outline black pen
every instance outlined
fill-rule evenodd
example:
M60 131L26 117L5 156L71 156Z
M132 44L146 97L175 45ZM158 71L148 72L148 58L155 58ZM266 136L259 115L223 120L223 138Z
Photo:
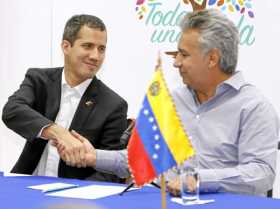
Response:
M50 188L45 190L42 190L43 193L47 193L60 191L74 188L76 188L80 185L69 185L67 186L54 188Z

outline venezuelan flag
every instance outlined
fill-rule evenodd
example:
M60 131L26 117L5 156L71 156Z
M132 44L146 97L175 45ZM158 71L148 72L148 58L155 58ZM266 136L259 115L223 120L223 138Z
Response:
M189 157L193 155L194 151L192 147L189 139L185 131L177 114L176 109L169 92L161 70L156 70L143 102L142 107L136 120L136 124L128 144L128 164L136 185L141 186L152 181L153 180L162 173L175 166L182 163Z

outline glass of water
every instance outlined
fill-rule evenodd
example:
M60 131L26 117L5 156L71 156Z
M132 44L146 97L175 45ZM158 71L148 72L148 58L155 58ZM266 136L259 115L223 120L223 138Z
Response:
M190 204L199 204L200 199L199 195L200 181L198 170L198 164L196 156L195 155L191 157L184 163L184 164L180 166L179 170L180 180L180 186L182 202L187 205Z
M187 205L207 204L208 203L214 202L216 200L210 199L206 200L206 199L201 200L200 197L200 189L199 160L199 146L198 148L199 142L195 142L197 143L192 143L197 146L195 146L196 150L195 154L186 160L183 164L178 167L179 174L181 199L182 204Z

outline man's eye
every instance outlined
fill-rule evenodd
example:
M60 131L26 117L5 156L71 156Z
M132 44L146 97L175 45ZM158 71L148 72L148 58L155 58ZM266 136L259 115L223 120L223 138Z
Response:
M186 57L191 56L187 53L183 52L182 54L181 52L181 56L185 58Z
M186 57L188 55L185 53L179 52L178 54L182 57Z
M89 44L85 44L81 46L83 46L83 48L88 49L92 46Z
M104 47L99 47L99 51L102 53L104 53L106 48Z

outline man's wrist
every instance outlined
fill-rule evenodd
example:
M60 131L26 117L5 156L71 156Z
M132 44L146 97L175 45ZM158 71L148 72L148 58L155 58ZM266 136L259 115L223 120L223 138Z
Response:
M42 130L42 132L41 137L49 140L53 140L58 141L60 137L59 137L64 129L60 126L54 123L50 125Z
M99 151L94 149L92 152L91 154L90 152L91 158L90 159L89 166L95 168L96 167L96 163L98 154L96 153Z

